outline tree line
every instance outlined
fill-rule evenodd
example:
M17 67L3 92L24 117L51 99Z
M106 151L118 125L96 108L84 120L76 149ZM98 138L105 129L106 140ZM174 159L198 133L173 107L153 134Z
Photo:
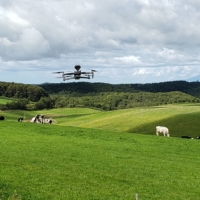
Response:
M37 85L23 84L11 82L12 83L6 82L0 82L0 96L2 97L6 97L14 100L4 105L0 105L0 109L36 109L52 107L53 103L47 91L41 87Z
M12 83L0 82L0 96L14 99L10 102L4 105L0 105L0 109L38 109L68 107L85 107L106 110L124 109L129 108L145 106L154 106L166 104L181 103L190 103L188 102L196 103L200 102L200 82L173 81L171 82L143 84L119 84L97 83L80 82L68 83L49 83L39 85L35 85Z
M139 92L135 93L125 92L106 92L98 93L80 94L73 95L60 93L61 94L52 94L51 97L54 103L54 107L60 108L61 107L85 107L98 109L105 110L109 110L124 109L138 107L156 106L161 105L179 103L199 103L200 99L182 92L176 91L168 92L165 93L161 92L157 93L147 92Z
M74 93L78 93L82 94L89 93L111 92L129 92L133 93L140 92L165 92L178 91L190 94L196 97L200 97L200 82L174 81L170 81L168 82L153 83L139 84L120 84L98 83L81 82L63 83L49 83L41 84L40 86L44 89L50 94L56 94L60 92L64 92L70 94Z

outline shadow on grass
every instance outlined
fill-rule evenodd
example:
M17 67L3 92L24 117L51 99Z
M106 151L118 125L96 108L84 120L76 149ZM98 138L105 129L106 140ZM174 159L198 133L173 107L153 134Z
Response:
M142 134L155 135L156 131L156 126L165 126L169 128L169 130L170 136L175 137L180 137L184 135L190 136L194 138L195 138L200 135L199 122L200 124L200 112L196 112L198 113L184 114L183 114L168 118L164 120L156 121L152 123L144 124L141 126L136 127L128 130L127 132L132 133L138 133Z

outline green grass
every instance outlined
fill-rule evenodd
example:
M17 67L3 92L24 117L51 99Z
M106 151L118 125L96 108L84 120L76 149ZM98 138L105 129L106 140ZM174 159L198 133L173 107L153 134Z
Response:
M3 104L4 105L12 101L12 100L8 98L4 98L0 97L0 104Z
M199 136L199 128L200 108L199 104L187 105L171 105L154 107L138 108L121 110L111 111L97 111L83 114L71 113L71 110L67 109L66 108L66 112L59 113L53 118L58 125L91 128L121 132L139 133L143 134L154 135L155 133L155 127L158 125L166 126L169 128L171 136L175 137L179 137L183 135L188 135L194 137Z
M155 127L158 125L165 126L169 127L170 135L174 137L180 137L183 135L187 135L195 138L200 135L199 128L200 108L200 104L183 104L181 105L170 105L153 107L139 108L121 110L111 111L102 111L85 108L67 108L47 110L37 111L12 111L0 112L0 114L5 116L7 120L16 120L20 117L25 117L26 120L30 120L34 116L37 114L42 114L53 119L53 123L62 126L69 126L87 128L92 128L102 130L106 130L120 132L138 133L142 134L151 135L155 135Z
M139 200L172 200L195 199L199 198L200 173L199 168L200 163L199 154L199 140L186 140L178 138L168 138L137 134L113 132L104 130L98 130L75 127L26 123L21 123L10 121L0 121L0 199L6 199L13 194L15 189L22 199L61 199L65 200L82 199L103 199L107 200L112 199L135 199L135 193L139 193Z

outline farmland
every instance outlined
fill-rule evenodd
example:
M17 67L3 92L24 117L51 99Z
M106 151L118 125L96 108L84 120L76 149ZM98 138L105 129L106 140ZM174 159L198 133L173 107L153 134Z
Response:
M140 134L153 135L155 134L155 126L160 125L166 126L169 128L171 136L175 137L179 137L183 135L188 135L194 137L200 135L199 128L200 108L200 104L179 104L175 105L169 105L150 107L145 107L139 108L118 110L112 111L103 111L85 108L63 108L46 110L38 111L24 111L20 110L14 111L8 111L0 112L9 120L16 121L18 117L24 117L27 121L37 114L42 114L47 117L53 119L53 124L61 126L70 126L86 128L91 128L101 130L106 130L119 132L140 133Z
M0 199L6 199L13 194L15 190L24 199L135 199L135 194L139 193L139 199L160 199L158 200L198 199L199 195L199 179L200 173L198 169L200 164L199 153L199 140L185 140L178 137L182 134L186 134L194 137L198 134L198 121L200 113L200 105L171 105L159 107L138 108L105 112L97 110L78 108L55 109L38 111L1 111L0 114L6 117L6 121L0 121L0 156L1 160L0 175ZM18 123L16 119L24 115L27 120L39 113L52 118L54 121L53 125L34 124L26 122ZM155 125L164 125L168 126L173 137L167 138L155 136Z

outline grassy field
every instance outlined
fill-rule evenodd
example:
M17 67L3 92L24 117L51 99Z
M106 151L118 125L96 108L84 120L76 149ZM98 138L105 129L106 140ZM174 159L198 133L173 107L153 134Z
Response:
M7 119L0 122L0 200L8 199L16 190L22 199L127 199L135 199L135 194L139 193L139 199L167 200L190 199L198 199L200 191L199 188L199 168L200 162L199 155L199 140L187 140L179 138L182 135L189 135L194 137L200 135L198 131L200 112L200 106L196 104L192 105L170 105L159 107L139 108L106 112L91 109L75 108L56 109L39 111L0 111L0 115L4 115ZM18 123L16 118L23 117L28 121L37 114L42 114L53 119L55 125L25 123ZM155 125L164 125L169 127L172 138L155 137Z
M170 200L199 199L200 172L199 169L200 164L199 153L199 140L186 140L179 138L169 138L129 133L74 127L42 124L20 123L10 120L0 121L0 200L8 199L16 190L23 200L34 199L77 200L85 199L90 200L99 199L103 200L130 199L134 199L137 192L140 200Z
M6 105L5 104L12 101L11 99L5 98L0 97L0 104Z
M12 120L16 121L20 117L24 117L27 121L37 114L42 114L53 119L53 123L62 126L70 126L77 127L90 128L102 130L106 130L118 132L123 132L136 133L150 135L155 135L155 127L158 125L165 126L169 127L170 135L174 137L180 137L183 135L187 135L196 138L200 133L199 129L200 109L200 104L183 104L181 105L168 105L164 106L152 107L130 109L111 111L103 111L95 110L84 108L67 108L57 109L38 111L20 111L0 112L0 114L5 115L7 120Z

